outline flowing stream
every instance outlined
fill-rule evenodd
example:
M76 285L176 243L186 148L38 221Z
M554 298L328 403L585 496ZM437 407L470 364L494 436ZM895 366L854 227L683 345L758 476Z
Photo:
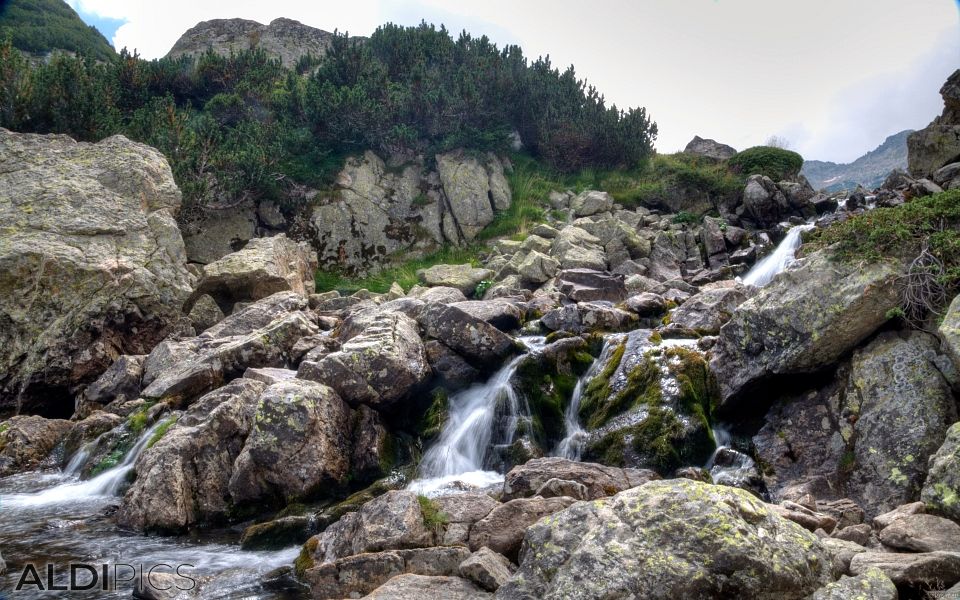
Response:
M517 426L522 418L529 417L529 409L517 395L510 382L524 354L511 360L484 383L473 385L449 398L447 418L439 438L424 455L420 465L420 478L408 485L409 489L428 495L436 495L465 488L483 488L503 481L503 475L490 468L491 450L508 447L513 443ZM545 340L538 335L518 338L530 353L543 347Z
M786 269L794 260L796 251L802 243L802 233L815 228L814 224L795 225L788 232L772 253L765 257L752 268L742 279L743 284L762 287L769 283L775 276Z
M131 598L134 568L146 571L157 565L187 565L180 571L199 581L203 598L242 599L291 599L304 597L297 593L264 589L261 583L262 575L275 568L291 564L300 549L295 547L279 551L242 552L237 544L239 530L210 531L202 536L148 536L119 529L110 517L118 506L120 493L137 458L146 448L156 429L156 424L143 433L118 465L86 481L80 479L79 474L90 455L86 448L79 449L63 471L27 472L0 479L0 547L9 572L0 578L0 593L12 591L12 598ZM39 591L34 586L13 592L25 564L35 565L46 587L47 565L53 565L55 583L62 586L69 578L69 564L87 563L99 570L108 565L112 590L104 591L98 587L89 591ZM78 580L82 585L92 578L80 570ZM160 568L158 572L169 573L172 569ZM115 578L122 582L114 586Z

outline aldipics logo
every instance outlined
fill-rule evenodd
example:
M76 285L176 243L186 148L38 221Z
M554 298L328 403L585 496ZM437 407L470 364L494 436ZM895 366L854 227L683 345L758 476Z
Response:
M181 564L173 565L165 563L131 565L124 563L103 564L73 563L58 567L52 564L40 565L29 563L23 567L13 591L116 591L124 588L136 590L140 593L149 588L163 592L174 590L190 591L196 587L196 580L189 574L195 565ZM0 600L8 600L1 592Z

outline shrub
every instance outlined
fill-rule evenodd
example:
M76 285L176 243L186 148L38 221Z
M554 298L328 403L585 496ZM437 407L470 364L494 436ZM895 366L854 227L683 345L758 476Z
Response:
M729 168L735 172L747 176L757 174L765 175L775 181L795 178L799 173L803 165L803 159L801 155L793 151L767 146L757 146L738 153L727 162Z

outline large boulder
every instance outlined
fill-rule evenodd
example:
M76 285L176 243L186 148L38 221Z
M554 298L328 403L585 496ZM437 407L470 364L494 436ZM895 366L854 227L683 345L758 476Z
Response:
M578 503L527 528L518 572L496 595L503 600L536 598L546 600L562 598L705 598L804 599L834 578L832 558L815 535L780 517L750 493L736 489L681 479L651 482L601 500Z
M671 324L680 327L693 330L702 335L716 335L720 329L732 316L738 307L748 299L747 289L739 286L709 288L690 297L671 314Z
M267 385L250 379L239 379L202 397L150 448L139 457L135 466L137 477L123 499L117 518L121 525L142 530L179 531L206 520L224 517L231 508L229 486L234 462L242 450L256 412L259 397Z
M203 21L187 30L176 42L167 55L170 58L201 54L210 51L225 57L245 50L260 49L271 58L279 59L286 68L294 68L299 59L308 54L314 58L321 58L332 45L334 34L285 18L278 18L266 25L250 20L235 18Z
M557 276L557 288L573 302L587 302L600 301L619 302L625 300L627 296L627 292L624 282L624 276L603 271L579 268L562 270Z
M911 173L917 177L929 176L945 165L960 161L960 69L958 69L947 80L940 90L945 106L942 114L934 119L926 128L913 133L907 138L908 154L908 166Z
M550 251L550 256L558 261L561 268L566 269L583 268L604 271L607 267L607 260L604 250L600 244L601 240L580 227L568 226L562 229L552 243Z
M730 321L721 328L711 364L719 380L723 403L729 405L751 387L773 376L812 373L832 363L849 351L886 321L888 311L898 305L899 298L895 282L899 270L887 263L861 265L832 260L824 250L800 260L794 268L781 274L755 296L738 307Z
M898 600L899 596L896 587L890 579L884 572L876 568L868 568L861 574L853 577L843 576L838 581L830 583L815 592L810 600L847 600L853 598L860 600Z
M501 361L515 350L516 346L512 338L487 322L472 316L465 311L451 305L429 304L421 313L418 320L426 336L438 340L465 358L479 368L489 370L498 366Z
M737 150L728 145L720 143L712 139L705 139L695 135L694 138L685 146L684 153L697 156L701 156L717 160L728 160L737 154Z
M396 312L387 312L378 315L360 334L343 344L340 350L326 355L318 362L304 361L300 366L299 377L324 383L337 391L341 398L351 405L366 404L375 408L387 408L406 397L415 388L426 381L430 374L430 368L423 343L420 338L416 322L404 314Z
M60 419L48 419L38 416L16 416L0 423L0 478L11 474L36 468L46 459L55 448L68 434L74 426L72 422Z
M573 504L576 499L562 496L546 498L538 496L529 498L519 498L511 500L495 508L485 517L474 524L470 530L469 539L469 547L475 551L483 547L487 547L496 552L515 559L524 538L525 530L545 516L553 514Z
M856 554L851 561L849 569L852 575L861 575L875 568L886 574L895 585L909 589L940 589L951 586L960 581L960 552L903 553L869 551Z
M955 423L948 429L946 437L943 443L934 455L930 457L927 476L922 489L921 499L932 511L960 522L960 423Z
M192 263L204 265L212 263L225 256L240 249L257 236L257 212L253 200L246 200L238 203L230 202L224 205L196 206L192 207L179 219L188 260Z
M235 463L229 486L231 496L236 503L278 496L287 500L315 495L324 485L334 487L344 482L350 470L351 411L332 389L319 383L295 379L271 385L260 396L251 430Z
M540 492L545 484L552 480L570 481L583 485L586 492L586 498L591 500L609 496L632 487L636 487L657 477L653 472L646 470L616 468L595 463L574 461L558 457L545 457L531 460L510 470L505 477L502 500L507 501L515 498L530 497Z
M587 190L574 197L571 201L571 208L576 217L586 217L612 210L613 206L613 199L608 192L591 190Z
M491 279L494 274L491 270L473 267L470 263L465 264L446 264L434 265L428 268L417 271L417 276L423 284L431 287L438 286L452 287L457 289L467 296L473 295L480 281Z
M785 196L771 179L764 175L751 175L747 180L743 195L742 211L744 216L755 222L761 227L773 227L790 212L790 206Z
M482 590L469 581L460 577L442 576L429 576L413 574L404 574L392 578L383 585L364 597L365 600L423 600L427 598L442 598L446 600L485 600L491 598L491 594Z
M94 144L76 142L66 136L19 134L0 129L0 220L4 227L0 242L0 410L12 408L54 416L69 416L73 411L73 396L79 388L95 379L121 354L144 354L183 322L182 308L195 280L187 269L183 242L175 218L182 201L167 161L158 151L117 135Z
M481 159L459 151L436 155L437 171L445 193L449 211L444 218L444 233L452 242L471 241L487 225L493 221L495 210L505 210L509 208L512 200L509 185L504 176L502 162L491 153Z
M879 537L880 542L888 547L906 551L919 552L930 552L941 551L960 552L960 526L946 518L928 514L916 514L905 516L895 521L881 531Z
M199 283L195 295L207 294L213 297L222 308L231 309L236 302L249 302L261 299L282 291L291 291L304 296L313 293L315 273L317 266L316 256L307 244L295 242L282 235L251 240L242 250L227 255L204 267L204 274Z

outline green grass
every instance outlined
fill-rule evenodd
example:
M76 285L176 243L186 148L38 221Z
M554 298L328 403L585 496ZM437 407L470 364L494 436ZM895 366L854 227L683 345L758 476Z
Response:
M477 245L463 247L448 246L421 258L414 259L391 266L371 276L358 278L347 276L335 271L317 271L316 276L316 289L317 293L335 290L343 294L351 294L363 288L375 293L386 293L395 281L406 291L418 283L417 270L440 264L458 264L469 263L475 266L480 266L479 256L480 249Z
M418 495L418 501L425 526L434 531L438 531L447 525L449 521L449 516L442 512L437 504L429 498L422 495Z
M148 418L147 411L150 406L145 406L133 413L128 417L127 424L128 428L136 435L139 435L146 427Z
M806 236L805 253L834 245L836 258L849 262L893 260L913 260L924 247L943 264L943 271L939 283L949 292L960 290L960 189L941 193L913 200L894 208L878 208L825 228L813 230Z
M178 415L174 415L169 417L161 423L151 437L147 444L146 448L149 449L165 435L170 428L178 421Z

